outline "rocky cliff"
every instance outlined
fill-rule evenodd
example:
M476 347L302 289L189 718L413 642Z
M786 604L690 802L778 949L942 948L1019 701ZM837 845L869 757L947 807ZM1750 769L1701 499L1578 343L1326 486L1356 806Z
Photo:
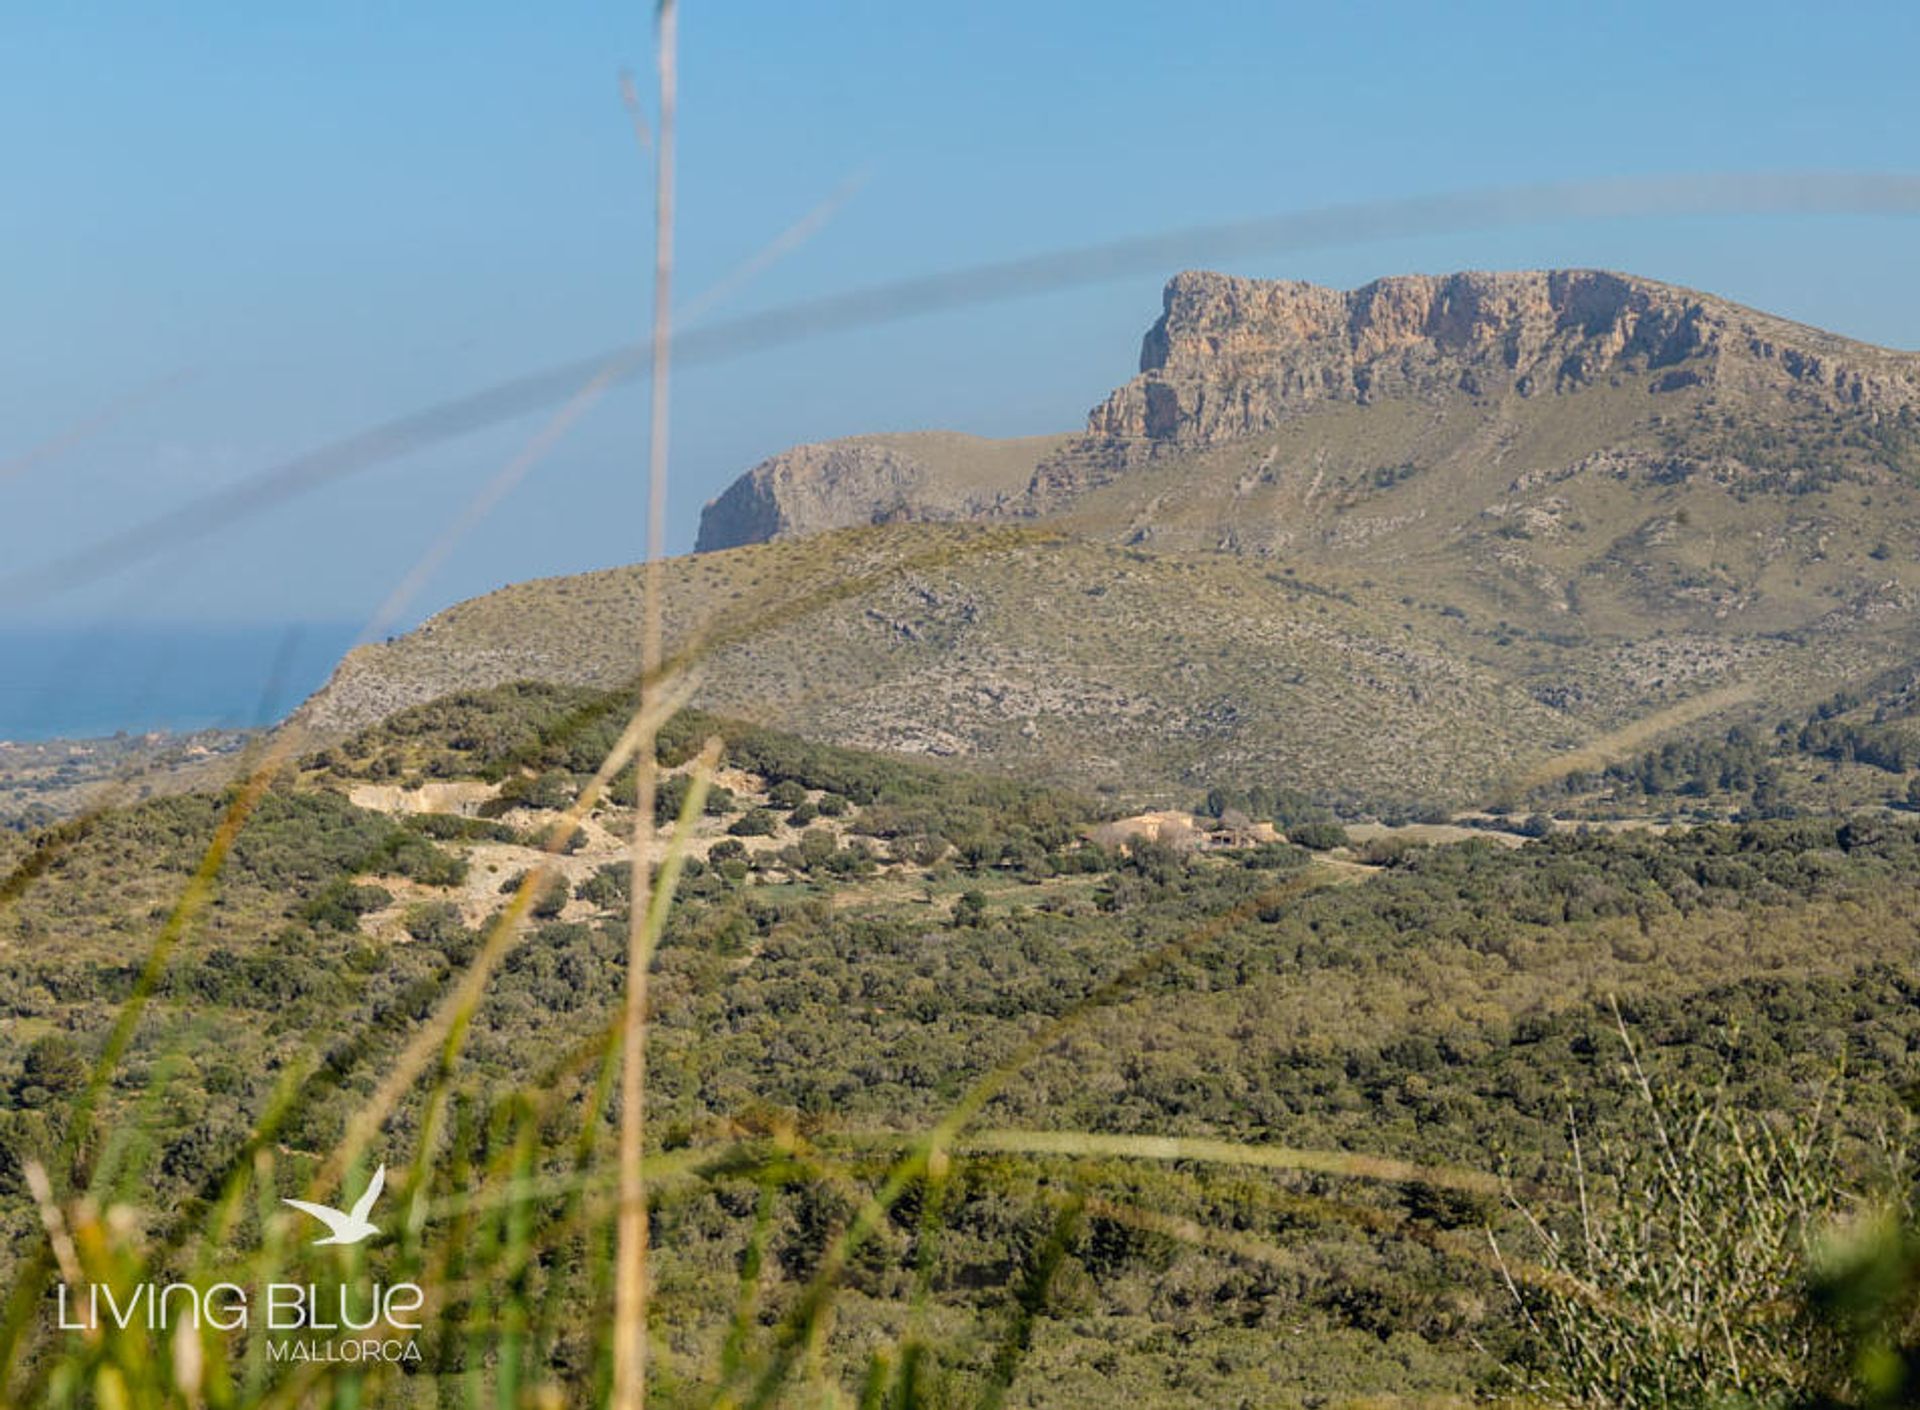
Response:
M1628 446L1661 450L1655 427L1686 421L1685 445L1697 449L1716 425L1723 441L1764 424L1772 441L1792 440L1805 469L1832 461L1865 441L1920 442L1920 356L1866 345L1673 285L1594 269L1392 276L1347 292L1301 282L1186 272L1168 281L1161 315L1144 338L1139 373L1091 411L1084 435L1002 442L934 433L861 438L800 447L757 465L706 508L698 547L712 549L872 523L1047 515L1075 506L1143 463L1258 438L1344 407L1493 423L1555 415L1539 405L1602 390L1618 402L1565 458ZM1334 456L1379 437L1349 424L1315 450ZM1176 498L1128 519L1127 533L1151 532L1179 507ZM1495 429L1495 441L1465 450L1491 465L1510 456L1509 431ZM1401 450L1404 465L1432 459L1433 438ZM1223 545L1245 534L1229 526L1208 532ZM1574 414L1558 418L1570 429L1593 419ZM1383 428L1393 417L1368 413Z
M925 432L886 436L864 436L797 447L760 462L704 507L696 547L701 552L867 524L916 521L948 521L986 516L1025 488L1037 463L1056 448L1062 437L993 440L954 433Z
M1140 372L1090 414L1088 434L1107 441L1181 447L1213 444L1261 433L1307 407L1330 401L1365 404L1396 398L1530 396L1571 392L1615 377L1641 378L1653 394L1706 385L1743 395L1774 392L1814 406L1895 412L1920 406L1920 359L1859 344L1674 286L1599 270L1392 276L1346 293L1302 282L1253 280L1205 272L1180 273L1166 285L1162 315L1144 338Z

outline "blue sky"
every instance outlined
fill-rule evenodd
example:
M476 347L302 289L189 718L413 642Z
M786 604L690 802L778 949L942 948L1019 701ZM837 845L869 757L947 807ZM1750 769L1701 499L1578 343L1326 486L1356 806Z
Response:
M617 71L652 72L647 4L92 4L75 1L0 13L0 259L9 273L0 340L0 466L116 406L118 419L0 482L0 570L21 569L387 416L640 336L648 316L650 174L618 103ZM819 234L713 311L720 317L883 279L1101 240L1325 205L1516 183L1727 170L1920 170L1919 11L1909 4L1466 6L692 3L682 18L681 291L694 299L854 176L863 183ZM1071 428L1132 367L1167 271L860 331L687 370L676 383L670 544L689 547L699 505L755 460L794 442L867 431L941 426L1002 435ZM1235 272L1351 284L1398 271L1594 263L1691 284L1876 342L1920 347L1914 219L1795 217L1567 222L1233 261ZM357 619L370 611L459 503L538 427L533 420L461 438L286 506L195 550L29 607L0 603L0 621ZM644 394L612 396L427 585L420 612L515 579L628 561L644 543Z

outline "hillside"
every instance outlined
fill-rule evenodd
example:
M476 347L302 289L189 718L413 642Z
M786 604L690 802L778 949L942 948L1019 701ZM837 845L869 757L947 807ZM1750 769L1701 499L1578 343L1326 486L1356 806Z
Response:
M212 729L182 734L163 732L88 739L61 739L18 742L0 741L0 831L36 828L104 804L122 803L163 793L217 787L230 773L236 758L254 732L245 730Z
M1352 292L1204 274L1176 276L1142 350L1143 372L1094 410L1085 434L1006 443L932 433L806 446L754 468L707 510L699 554L669 564L669 623L682 646L704 641L700 700L712 706L857 746L962 760L1145 801L1179 801L1196 787L1270 779L1369 808L1476 804L1568 768L1623 758L1670 738L1796 719L1843 687L1868 687L1920 659L1920 358L1858 344L1682 289L1614 274L1574 272L1391 278ZM450 609L399 642L358 651L305 712L323 730L352 729L452 689L527 678L607 686L631 673L638 575L622 570L522 585Z
M841 743L959 761L1070 783L1140 802L1226 780L1281 780L1329 794L1406 800L1499 782L1519 758L1547 757L1582 738L1567 717L1476 660L1472 628L1429 611L1418 636L1398 625L1409 613L1377 589L1328 587L1231 559L1197 560L1024 531L905 526L854 531L679 560L670 566L667 606L676 648L696 645L689 623L711 623L700 639L700 699L708 706ZM309 707L308 720L327 732L350 727L450 691L528 678L611 687L631 673L630 624L637 620L641 574L630 569L522 585L455 607L399 642L358 651Z
M1662 1080L1726 1081L1739 1109L1805 1111L1843 1060L1850 1084L1843 1131L1868 1135L1914 1078L1920 837L1911 824L1828 820L1426 847L1409 835L1351 846L1288 824L1314 846L1103 847L1084 798L838 749L708 716L679 716L658 750L674 802L702 738L726 741L654 977L657 1329L668 1406L711 1404L729 1376L771 1365L833 1238L882 1179L892 1152L997 1070L1007 1071L937 1181L916 1180L842 1275L807 1375L856 1387L901 1346L918 1346L933 1403L974 1403L997 1375L1015 1406L1105 1405L1119 1386L1141 1406L1453 1403L1511 1392L1537 1371L1538 1342L1485 1253L1490 1228L1516 1252L1533 1245L1490 1178L1498 1164L1558 1228L1571 1220L1566 1120L1600 1133L1632 1130L1611 995ZM200 1194L257 1165L285 1189L308 1176L427 1012L454 990L538 847L625 720L625 696L518 685L407 709L307 759L272 791L239 837L216 905L172 962L98 1116L96 1183L157 1250L202 1251ZM368 1252L380 1275L434 1281L441 1336L417 1376L368 1373L377 1404L433 1404L470 1375L490 1307L457 1298L458 1275L496 1289L524 1320L523 1371L557 1404L585 1400L606 1274L564 1193L622 979L631 795L591 807L477 1006L458 1069L395 1113L382 1146L425 1224ZM62 1139L84 1066L115 1019L156 922L216 829L220 800L191 795L140 803L0 849L52 857L42 880L0 901L0 1226L16 1251L40 1229L20 1171ZM280 1216L242 1200L219 1236L251 1248ZM395 1154L432 1139L445 1158L411 1173ZM1000 1328L1023 1307L1031 1325L1009 1361ZM751 1316L737 1312L742 1267L753 1267ZM256 1121L272 1129L271 1163L252 1144Z

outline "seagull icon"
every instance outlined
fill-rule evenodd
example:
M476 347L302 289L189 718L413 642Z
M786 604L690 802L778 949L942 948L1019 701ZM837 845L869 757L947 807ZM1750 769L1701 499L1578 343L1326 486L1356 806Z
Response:
M350 1212L344 1213L334 1208L296 1199L283 1199L283 1203L310 1215L324 1223L330 1232L328 1236L314 1241L314 1246L358 1244L380 1231L367 1218L384 1185L385 1168L383 1163L376 1171L365 1190Z

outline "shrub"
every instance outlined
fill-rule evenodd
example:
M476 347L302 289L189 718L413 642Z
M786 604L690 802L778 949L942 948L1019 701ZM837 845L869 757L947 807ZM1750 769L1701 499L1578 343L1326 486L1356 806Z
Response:
M1315 851L1324 851L1348 845L1349 840L1344 828L1336 823L1326 822L1311 822L1296 825L1287 829L1287 839L1294 844Z
M1624 1022L1618 1022L1632 1094L1615 1129L1570 1132L1572 1155L1566 1181L1576 1194L1578 1216L1550 1222L1526 1215L1547 1278L1509 1284L1540 1344L1541 1377L1530 1389L1560 1403L1639 1407L1676 1405L1857 1403L1848 1358L1807 1297L1823 1229L1858 1208L1841 1160L1836 1116L1824 1102L1785 1116L1745 1110L1727 1098L1725 1077L1718 1088L1655 1085L1641 1066Z
M658 780L654 801L654 817L657 825L664 826L671 824L677 819L691 790L691 779L685 775L669 775Z
M342 879L326 887L302 909L302 918L319 928L347 932L358 930L360 916L379 910L393 902L392 894L379 886L357 884Z
M511 806L520 806L540 810L558 810L566 808L572 801L575 792L573 776L564 770L551 769L532 776L521 775L507 780L502 786L494 806L499 809Z
M837 840L828 829L815 827L809 829L801 835L792 851L796 853L801 867L810 869L824 865L837 849Z
M560 914L569 898L570 890L565 877L556 873L548 878L537 890L533 898L530 913L535 919L552 919ZM515 873L502 882L499 888L501 894L510 895L517 891L530 873L523 870Z
M446 902L429 902L410 906L402 916L402 925L410 937L422 943L439 944L458 939L466 933L458 907Z
M466 878L468 864L465 858L446 851L423 839L399 831L384 867L394 874L407 877L424 885L442 887L458 885ZM370 869L381 869L381 864L376 860Z
M656 788L654 813L657 826L666 826L676 821L692 789L692 776L685 774L672 774L661 778ZM730 789L720 786L710 786L702 810L708 816L724 816L734 811L736 806L735 796ZM633 798L629 790L628 803Z
M601 867L591 876L582 881L575 889L575 896L601 909L614 910L626 905L630 898L632 870L631 862L615 862Z
M890 854L898 861L917 866L930 866L941 858L947 850L947 843L941 838L920 833L899 836L892 839L889 845Z
M35 1039L28 1047L14 1089L16 1099L21 1106L29 1108L43 1107L78 1092L87 1080L87 1065L70 1038L60 1034L48 1034Z
M1303 848L1283 843L1265 843L1248 851L1244 856L1243 865L1250 869L1263 870L1293 870L1305 864L1308 854Z
M439 813L423 813L406 816L402 821L403 826L428 838L438 840L452 840L514 842L519 840L519 834L506 824L486 819Z

